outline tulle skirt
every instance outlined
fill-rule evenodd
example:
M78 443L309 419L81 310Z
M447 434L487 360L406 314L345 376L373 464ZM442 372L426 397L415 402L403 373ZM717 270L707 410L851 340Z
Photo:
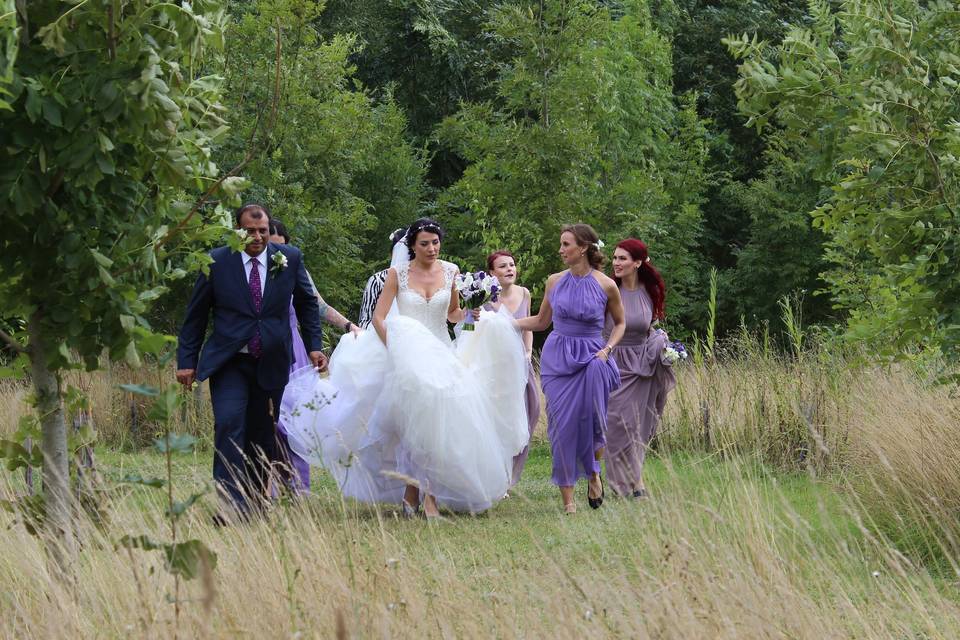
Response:
M434 335L421 322L398 314L387 319L388 346L384 346L374 331L342 337L331 358L329 379L320 378L309 366L292 374L284 395L280 413L293 451L330 472L346 496L369 502L400 502L405 484L414 484L436 497L441 505L457 511L482 512L501 498L510 486L513 459L529 442L525 398L527 367L520 337L506 311L482 313L476 331L464 333L455 345Z

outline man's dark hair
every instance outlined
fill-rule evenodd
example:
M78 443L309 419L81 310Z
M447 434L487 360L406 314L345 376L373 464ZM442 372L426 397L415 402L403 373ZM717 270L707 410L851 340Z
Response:
M285 225L278 219L271 218L269 224L269 230L271 235L278 235L283 237L286 244L291 244L291 237Z
M249 202L240 206L235 212L235 225L239 228L241 216L247 212L259 212L266 216L268 220L273 219L267 206L257 202ZM260 217L255 215L254 217Z

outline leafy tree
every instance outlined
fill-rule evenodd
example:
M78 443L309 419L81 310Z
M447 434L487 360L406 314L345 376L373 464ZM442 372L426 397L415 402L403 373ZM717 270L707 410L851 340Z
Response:
M751 128L745 126L745 120L737 109L733 83L738 79L736 63L721 40L729 34L746 32L766 41L780 42L790 23L801 23L805 18L806 4L780 0L651 0L651 6L658 28L672 36L674 92L678 94L692 92L697 95L697 112L704 121L707 132L708 159L703 184L703 230L698 248L705 261L719 269L718 330L721 334L735 328L744 314L748 321L766 318L769 306L782 296L791 293L795 281L788 278L763 279L763 296L753 296L754 290L740 291L749 270L770 273L784 264L784 255L754 250L764 239L754 236L754 232L777 225L778 209L767 207L760 200L750 200L749 195L760 183L748 189L746 185L756 180L763 182L770 178L761 176L771 158L765 157L765 139ZM794 186L800 191L777 191L779 203L792 209L805 202L805 192L818 188L813 180L807 176L799 182L781 183L780 187ZM745 297L758 302L762 308L752 306L744 311ZM790 265L786 267L803 269L804 265Z
M374 267L389 260L387 238L392 230L414 219L422 196L424 157L406 139L407 119L388 93L377 103L354 77L356 70L350 59L359 52L354 35L337 35L325 40L317 28L324 4L297 0L265 0L232 6L234 24L228 33L225 73L227 80L227 103L235 135L219 153L232 164L244 154L243 146L260 121L271 121L271 133L260 153L244 170L253 183L251 193L267 202L279 218L289 225L326 300L339 307L349 308L358 303L364 282ZM279 96L276 112L269 111L271 96L275 89Z
M61 370L76 366L72 354L78 354L88 369L96 368L102 352L137 364L140 350L155 351L164 338L153 335L142 314L164 290L164 282L185 275L170 257L184 251L171 243L185 234L198 237L219 231L204 230L196 208L181 200L189 192L224 198L242 186L242 179L215 179L219 169L211 160L211 147L225 132L218 77L202 75L204 66L222 45L223 13L211 0L179 4L149 0L132 0L122 3L36 1L20 5L11 47L9 12L3 12L6 81L1 94L7 108L0 110L0 202L6 231L0 240L0 302L7 313L27 318L25 335L2 335L8 345L20 353L20 365L29 364L42 440L46 524L56 543L48 546L62 566L72 550L71 500ZM196 268L205 262L202 254L192 253L176 262Z
M431 148L428 182L435 188L444 188L460 177L464 168L463 159L443 147L434 147L433 132L442 119L457 112L461 102L480 102L494 97L498 64L510 58L510 52L501 51L504 41L491 38L485 27L491 9L500 4L493 0L330 0L318 24L327 39L341 33L355 33L360 44L351 56L357 67L357 78L379 96L390 95L408 118L408 132L418 146Z
M503 40L503 48L518 54L501 65L495 100L464 105L459 113L443 122L438 137L469 163L462 178L442 195L440 203L461 242L456 252L478 264L486 250L508 247L516 252L526 282L536 287L559 266L555 258L559 228L564 222L591 222L607 242L633 235L645 239L670 285L672 310L685 318L695 311L692 304L699 268L690 248L695 246L700 228L699 202L704 155L703 132L691 102L679 110L672 99L669 45L655 32L642 5L630 3L626 12L616 15L591 3L560 1L505 3L492 14L489 39Z
M827 285L820 275L828 266L822 251L826 236L813 226L810 212L829 197L829 191L812 179L808 166L799 154L775 134L770 134L763 158L766 164L761 176L747 183L731 182L727 190L750 217L747 233L749 239L736 253L736 267L728 272L729 280L720 298L731 300L732 311L752 324L762 320L772 327L781 327L782 310L779 302L785 295L800 298L799 311L805 324L818 324L830 322L835 313L828 295L819 295Z
M826 257L832 265L825 275L837 307L849 310L848 337L870 342L881 355L894 356L914 344L940 347L956 356L960 345L960 271L956 268L960 235L960 165L960 12L956 3L942 0L924 3L901 0L852 0L841 3L835 14L825 0L811 1L812 26L791 28L780 46L772 47L747 35L728 43L742 63L736 88L741 109L759 130L772 122L783 128L783 138L796 145L814 177L831 186L832 196L813 211L814 224L828 236Z

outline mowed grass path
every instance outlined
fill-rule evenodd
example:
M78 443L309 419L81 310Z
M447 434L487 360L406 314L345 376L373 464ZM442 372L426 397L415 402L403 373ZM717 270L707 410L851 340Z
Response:
M211 528L212 496L184 519L180 536L202 538L219 554L212 581L196 580L183 589L184 609L176 626L168 599L173 587L157 554L137 552L133 559L109 546L123 534L169 537L162 517L164 492L134 486L115 501L105 535L85 549L78 572L84 589L79 598L43 584L42 555L32 538L13 528L20 552L0 551L0 579L13 586L0 600L0 635L170 636L176 628L185 637L329 637L338 633L353 637L595 637L960 638L960 614L955 587L948 578L935 578L872 535L840 489L802 474L774 475L753 464L706 455L677 455L648 461L646 480L653 498L640 502L609 497L597 512L586 506L586 483L577 486L578 514L564 516L556 488L550 482L550 449L538 442L514 495L480 516L449 514L440 522L401 520L396 505L369 506L341 500L328 477L316 470L314 494L297 503L280 504L261 520L225 529ZM96 456L104 477L115 481L127 473L164 476L164 459L157 454L100 450ZM180 500L210 480L210 452L174 457L175 497ZM51 600L57 604L56 615L43 617Z

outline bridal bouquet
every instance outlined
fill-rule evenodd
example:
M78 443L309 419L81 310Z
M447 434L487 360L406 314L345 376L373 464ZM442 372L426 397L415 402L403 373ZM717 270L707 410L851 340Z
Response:
M668 343L664 350L660 360L667 365L672 365L679 360L687 359L688 354L682 342L678 341Z
M497 301L501 288L496 277L481 271L473 273L458 274L455 285L457 290L466 307L471 310L478 309L488 301ZM473 330L473 324L465 323L462 329Z

